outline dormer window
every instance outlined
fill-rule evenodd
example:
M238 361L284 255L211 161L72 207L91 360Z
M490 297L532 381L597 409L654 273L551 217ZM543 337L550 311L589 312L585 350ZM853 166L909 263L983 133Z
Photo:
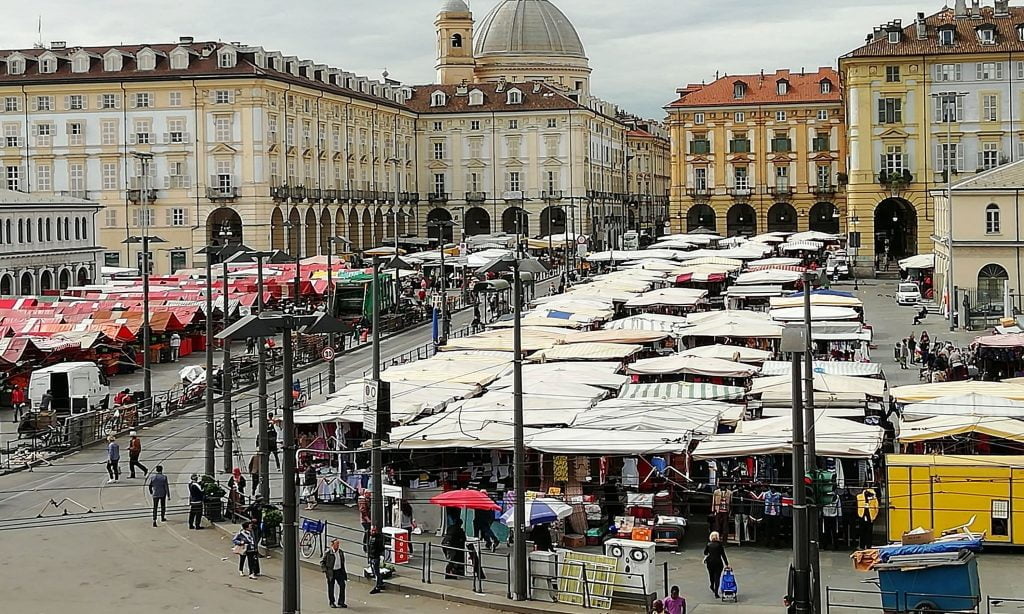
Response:
M887 34L888 34L888 42L891 44L898 44L901 39L901 30L889 30Z
M72 60L72 72L77 73L84 73L89 71L90 65L90 57L84 52L75 56Z
M119 52L112 50L105 55L104 56L104 71L109 72L116 72L122 70L123 64L123 55Z
M8 73L13 75L18 74L22 74L25 72L26 64L25 60L20 57L9 57L7 60Z
M1017 40L1024 41L1024 24L1021 24L1016 26L1016 30L1018 38L1019 39Z
M39 60L39 73L55 73L57 70L57 62L56 58L52 57L47 57Z
M444 92L438 91L431 94L431 107L442 107L446 105L446 96Z
M981 44L986 45L991 45L995 44L995 32L993 28L989 27L982 27L977 30L978 37Z
M828 94L832 92L832 86L831 81L827 79L820 80L820 92L823 94Z
M451 48L462 48L463 44L463 36L459 33L454 33L451 38Z
M955 36L955 31L951 28L946 28L939 30L939 43L946 46L954 44Z
M218 52L218 68L233 68L236 64L236 55L234 51L230 49L223 49Z
M188 52L182 49L178 49L170 53L170 67L174 70L180 70L187 69L189 64L189 56Z
M507 104L511 105L515 105L522 104L522 92L517 89L510 89L507 94Z
M777 94L781 96L782 95L786 95L788 92L788 81L782 79L777 82Z
M745 96L746 90L746 85L743 81L738 81L734 83L734 95L733 93L735 99L741 99Z
M141 50L136 57L137 69L140 70L146 71L155 69L156 57L154 53L150 50Z
M469 106L482 106L484 103L484 95L482 91L474 89L470 92L468 96L469 100Z

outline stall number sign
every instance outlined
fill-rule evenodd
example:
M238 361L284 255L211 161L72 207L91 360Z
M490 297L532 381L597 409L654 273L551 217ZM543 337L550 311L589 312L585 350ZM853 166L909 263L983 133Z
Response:
M366 431L377 433L377 406L379 390L379 382L375 381L368 381L364 383L364 415L363 426Z

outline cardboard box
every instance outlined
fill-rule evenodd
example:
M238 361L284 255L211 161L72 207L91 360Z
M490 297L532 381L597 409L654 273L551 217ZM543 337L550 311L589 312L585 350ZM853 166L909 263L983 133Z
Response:
M633 527L631 534L631 539L634 541L640 541L647 542L652 541L652 531L650 527Z
M934 540L934 534L933 530L929 529L922 532L904 532L901 541L903 545L920 545L932 543Z
M564 547L572 549L577 548L583 548L586 544L586 539L584 535L578 534L566 534L563 538L562 543Z

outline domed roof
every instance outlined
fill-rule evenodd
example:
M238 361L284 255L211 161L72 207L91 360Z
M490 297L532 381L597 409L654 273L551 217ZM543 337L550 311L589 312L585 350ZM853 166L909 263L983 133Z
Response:
M464 0L444 0L439 10L439 13L454 12L470 12L470 9Z
M579 35L567 17L548 0L502 0L477 26L475 52L476 57L496 55L533 55L564 56L585 58L585 51Z

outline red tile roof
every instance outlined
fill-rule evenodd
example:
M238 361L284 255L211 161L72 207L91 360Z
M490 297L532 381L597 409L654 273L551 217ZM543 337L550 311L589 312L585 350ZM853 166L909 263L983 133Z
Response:
M755 75L730 75L722 77L709 84L701 86L690 85L679 90L680 96L677 100L669 104L666 108L695 108L721 106L781 105L823 102L830 103L839 103L841 99L839 75L832 67L821 67L817 71L802 74L780 69L773 74ZM746 89L743 98L736 98L734 94L736 82L742 82ZM788 82L788 92L781 96L777 90L777 82L784 79ZM821 91L821 82L827 79L831 84L831 90L828 94Z
M627 131L626 136L636 138L655 138L655 136L644 130L638 129L634 129Z
M460 85L438 85L434 84L414 86L412 97L405 103L414 111L424 114L515 112L519 111L523 112L542 110L572 110L585 108L556 89L544 84L524 83L507 83L502 86L497 83L472 83L467 85L465 94L457 94ZM522 94L522 104L508 104L507 91L513 88L518 89ZM468 93L479 89L483 94L483 104L470 106ZM432 95L440 90L446 94L446 104L442 106L431 106ZM497 91L500 86L503 90ZM535 85L539 85L535 91Z
M1024 26L1024 6L1009 7L1008 14L996 16L992 7L981 7L980 18L955 17L953 9L945 9L925 18L925 38L919 40L915 23L899 28L902 33L899 43L888 43L887 30L883 25L877 38L848 53L840 58L895 56L941 55L971 53L1012 52L1024 52L1024 42L1019 39L1018 28ZM995 27L995 44L982 44L978 36L978 28L984 26ZM939 30L942 26L955 28L954 44L950 45L939 45Z

